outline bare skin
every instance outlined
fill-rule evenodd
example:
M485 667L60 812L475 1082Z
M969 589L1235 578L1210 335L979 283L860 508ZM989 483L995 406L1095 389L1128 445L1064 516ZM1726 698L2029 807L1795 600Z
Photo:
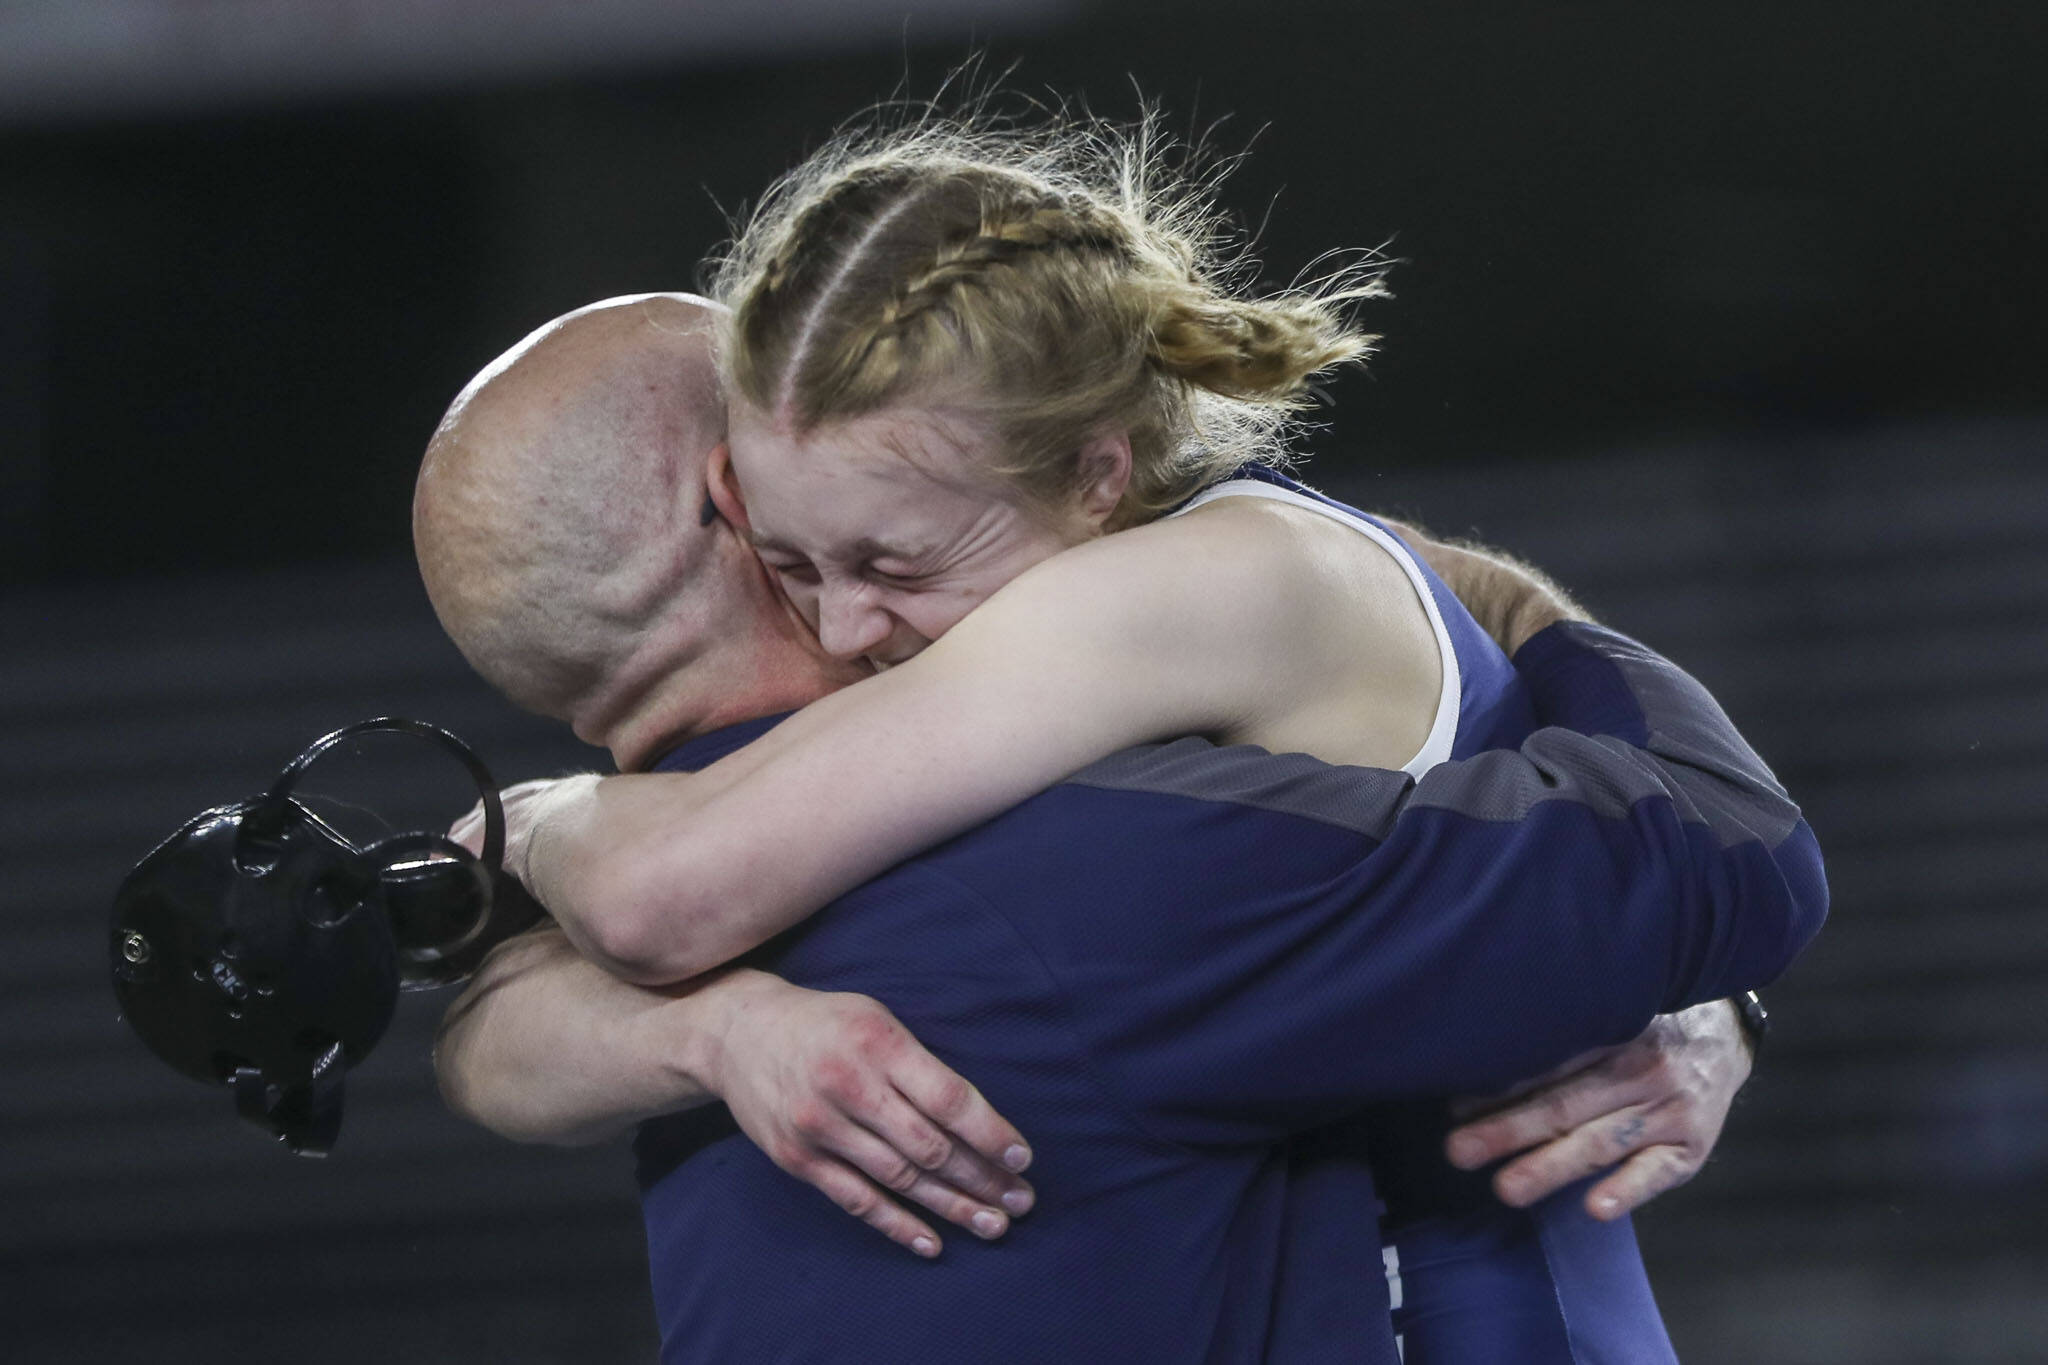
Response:
M508 855L581 951L626 980L653 985L686 978L754 947L904 857L974 825L1099 758L1139 743L1191 734L1346 763L1398 768L1415 755L1435 716L1442 666L1424 608L1398 562L1368 539L1315 514L1247 499L1219 502L1185 517L1102 536L1128 474L1128 446L1050 522L1059 529L1004 560L1006 568L1077 535L1093 536L1025 567L928 647L801 713L761 741L697 774L632 777L565 789L514 830ZM932 443L912 462L887 448L921 419L883 413L847 437L864 454L824 482L823 501L856 510L930 481L958 479L966 456ZM952 499L925 521L950 545L972 534L971 498ZM842 649L882 647L904 656L913 637L901 621L886 637L848 635ZM832 637L836 593L829 571L814 604L822 637ZM721 502L721 510L761 535L750 507ZM803 854L793 858L777 830L805 828Z
M1020 1174L1032 1157L1024 1138L963 1078L931 1056L881 1004L863 996L805 990L759 970L726 969L671 990L629 987L584 960L557 930L542 930L499 945L443 1021L434 1056L444 1098L454 1111L513 1140L579 1145L613 1138L642 1120L723 1099L745 1134L781 1169L817 1188L848 1212L922 1257L940 1254L940 1234L895 1198L921 1206L985 1239L1003 1235L1011 1217L1029 1212L1036 1195Z
M1586 1191L1587 1211L1602 1221L1618 1218L1697 1175L1714 1149L1735 1094L1751 1074L1752 1056L1733 1004L1719 999L1656 1020L1636 1041L1580 1056L1506 1096L1467 1104L1467 1112L1480 1114L1446 1136L1446 1156L1455 1165L1470 1170L1513 1157L1494 1174L1495 1193L1511 1206L1525 1207L1602 1170L1610 1173Z

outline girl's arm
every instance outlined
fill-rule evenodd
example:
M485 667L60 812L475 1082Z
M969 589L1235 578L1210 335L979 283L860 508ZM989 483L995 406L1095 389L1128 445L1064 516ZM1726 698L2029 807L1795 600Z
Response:
M905 1247L928 1257L941 1247L932 1225L888 1196L893 1192L985 1237L1002 1235L1011 1213L1029 1210L1032 1192L1017 1174L1031 1156L1023 1138L969 1083L923 1048L883 1005L865 996L804 990L763 972L736 967L662 990L628 985L583 960L555 929L542 929L508 940L491 952L441 1023L433 1058L443 1097L454 1112L512 1140L572 1145L605 1140L644 1120L723 1098L740 1127L776 1164Z
M1334 552L1323 519L1263 505L1224 506L1105 538L1059 555L1016 579L915 659L813 704L744 750L696 774L649 774L564 782L515 818L509 860L583 953L624 980L652 985L685 979L743 953L906 857L976 825L1097 760L1134 744L1189 734L1316 752L1329 759L1399 766L1418 745L1434 710L1440 665L1425 616L1398 564L1381 553ZM1378 752L1356 748L1358 735L1381 736ZM1318 753L1322 734L1343 741Z

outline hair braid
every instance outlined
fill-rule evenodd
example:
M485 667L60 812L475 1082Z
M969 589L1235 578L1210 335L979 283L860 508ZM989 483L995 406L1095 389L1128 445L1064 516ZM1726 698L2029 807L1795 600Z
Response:
M819 251L825 238L839 223L873 213L877 202L909 190L915 177L916 167L902 163L881 162L851 169L845 176L794 214L782 230L761 274L760 290L771 293L784 287L799 264Z
M720 264L710 291L734 308L724 360L731 395L806 429L941 390L991 420L1006 452L1001 471L1049 498L1073 486L1075 453L1090 434L1110 427L1130 434L1134 473L1122 520L1146 520L1246 461L1285 459L1280 439L1320 371L1365 357L1374 341L1347 321L1348 304L1382 294L1377 257L1307 288L1251 298L1237 288L1247 258L1208 198L1214 183L1175 178L1163 167L1161 145L1148 121L1129 134L1095 121L1054 118L1041 128L926 118L905 131L845 135L773 189Z
M944 304L953 290L980 280L989 269L1015 264L1025 253L1061 250L1125 251L1128 237L1117 231L1113 221L1085 206L1055 201L1018 216L985 218L975 235L940 245L927 269L904 280L896 296L885 305L877 322L878 333L914 319Z

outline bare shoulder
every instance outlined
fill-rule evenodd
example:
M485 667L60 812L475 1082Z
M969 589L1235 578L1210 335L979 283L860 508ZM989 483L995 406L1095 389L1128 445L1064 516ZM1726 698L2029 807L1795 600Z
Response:
M1231 556L1233 564L1256 578L1259 590L1289 589L1310 594L1318 607L1343 606L1347 617L1357 618L1360 610L1426 619L1405 566L1380 540L1335 517L1291 503L1256 497L1232 497L1217 500L1171 522L1187 544L1207 544Z
M1192 596L1207 614L1254 610L1269 620L1276 612L1308 612L1341 602L1355 608L1361 594L1392 597L1397 605L1415 596L1401 564L1374 540L1326 516L1284 503L1248 497L1217 500L1185 515L1157 521L1086 543L1043 563L1018 580L1019 593L1074 592L1086 585L1086 596L1101 600L1113 586L1117 599L1148 611L1173 607Z
M1218 718L1207 731L1222 740L1313 754L1334 761L1399 767L1415 754L1430 729L1442 675L1435 633L1407 570L1384 546L1348 525L1313 511L1265 499L1229 497L1178 517L1117 533L1053 558L1005 588L1017 610L1080 632L1139 676L1190 675L1207 690L1202 711Z

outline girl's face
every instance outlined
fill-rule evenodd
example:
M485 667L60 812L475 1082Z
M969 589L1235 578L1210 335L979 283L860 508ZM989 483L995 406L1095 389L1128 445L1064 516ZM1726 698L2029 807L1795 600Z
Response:
M728 454L744 503L739 507L726 484L720 510L739 522L830 655L886 667L913 656L1011 579L1054 553L1097 535L1115 501L1098 517L1086 491L1064 509L1048 509L987 471L990 437L967 418L941 409L894 407L796 434L758 411L736 403L731 413ZM1115 492L1120 497L1124 475L1116 475Z

